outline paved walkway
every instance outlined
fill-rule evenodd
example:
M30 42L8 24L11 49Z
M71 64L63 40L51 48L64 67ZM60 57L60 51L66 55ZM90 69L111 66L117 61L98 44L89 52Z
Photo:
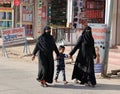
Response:
M33 62L29 62L22 60L12 59L0 58L0 94L119 94L120 92L120 80L119 78L105 79L100 77L99 74L96 74L97 82L97 84L95 88L84 86L83 86L79 84L75 84L73 80L71 80L71 75L73 67L73 65L71 64L67 64L66 67L66 73L67 79L69 83L66 85L63 84L61 74L59 77L59 83L55 83L55 82L48 87L44 88L40 86L39 82L36 81L37 73L37 63Z

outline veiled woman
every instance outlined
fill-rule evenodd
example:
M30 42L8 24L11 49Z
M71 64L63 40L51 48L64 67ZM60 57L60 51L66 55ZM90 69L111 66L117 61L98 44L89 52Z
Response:
M39 37L35 47L33 51L33 55L32 60L36 59L35 58L36 53L38 52L38 63L39 61L38 65L39 63L38 68L38 76L37 80L40 81L42 86L48 86L47 83L51 83L53 82L54 68L54 61L53 56L53 52L54 50L57 55L58 56L59 56L59 52L56 45L54 40L52 36L51 34L50 36L51 28L48 26L47 25L44 29L44 33Z
M96 84L96 80L94 70L94 58L96 58L96 55L94 45L94 40L92 36L91 27L87 26L86 26L82 33L82 34L79 38L75 46L69 54L72 58L72 56L77 50L78 48L79 50L78 55L77 55L73 71L72 78L72 79L76 79L81 81L81 84L88 84L90 86L95 86Z

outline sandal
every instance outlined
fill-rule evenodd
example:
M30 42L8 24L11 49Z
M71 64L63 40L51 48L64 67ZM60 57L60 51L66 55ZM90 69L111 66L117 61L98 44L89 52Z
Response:
M44 87L48 87L48 84L46 83L45 82Z

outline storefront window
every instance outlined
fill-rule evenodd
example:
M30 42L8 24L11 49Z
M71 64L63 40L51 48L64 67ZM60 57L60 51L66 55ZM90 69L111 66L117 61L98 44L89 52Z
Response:
M22 26L25 27L26 36L29 37L33 37L33 27L34 23L33 19L34 15L34 6L35 0L22 0Z
M12 20L12 8L11 8L11 1L10 0L5 0L3 1L3 0L0 0L0 31L4 29L12 28L13 25L13 20ZM2 34L0 33L0 34ZM0 35L0 36L2 36Z
M33 16L32 18L33 13L32 15L33 11L33 9L32 5L28 5L28 6L25 5L21 8L23 9L22 12L23 13L22 17L23 15L22 20L25 22L32 22Z
M84 20L86 20L90 23L104 23L105 19L105 0L74 0L73 3L73 9L74 13L73 18L73 27L76 28L82 28L82 27Z
M67 18L66 19L67 14L66 16L67 12L66 14L67 8L67 0L50 0L48 7L48 23L52 25L59 26L64 26L65 27L66 26Z

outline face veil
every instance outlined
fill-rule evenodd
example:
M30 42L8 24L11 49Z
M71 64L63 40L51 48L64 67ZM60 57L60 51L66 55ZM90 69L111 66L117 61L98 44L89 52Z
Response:
M83 40L86 44L90 45L94 45L94 40L92 34L91 27L87 26L86 26L82 34Z

